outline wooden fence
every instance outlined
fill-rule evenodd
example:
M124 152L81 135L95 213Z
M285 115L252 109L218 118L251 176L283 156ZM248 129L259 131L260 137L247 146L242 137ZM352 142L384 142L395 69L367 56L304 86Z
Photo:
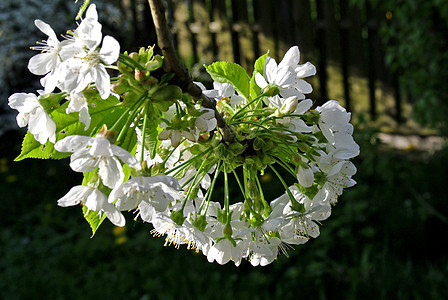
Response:
M315 89L310 97L319 104L329 99L336 99L343 103L350 112L368 114L372 120L384 115L399 123L403 121L403 111L397 78L384 67L384 55L378 34L381 21L387 16L386 12L376 11L368 7L362 10L349 4L350 0L168 0L168 18L173 34L174 42L180 56L190 68L218 60L235 61L251 72L254 59L270 50L269 55L280 61L291 45L298 45L301 52L301 63L309 61L316 65L318 72L310 81ZM134 39L145 45L154 41L154 32L150 30L152 24L146 0L126 0L126 4L131 7L134 32Z

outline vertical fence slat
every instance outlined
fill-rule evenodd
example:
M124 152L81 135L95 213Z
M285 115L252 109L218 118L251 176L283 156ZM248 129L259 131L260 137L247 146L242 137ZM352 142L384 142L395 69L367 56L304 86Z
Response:
M319 80L320 92L320 96L317 100L317 104L323 104L328 98L328 93L327 84L328 80L327 67L327 47L325 27L324 4L325 6L326 1L322 0L316 0L316 9L317 21L316 19L317 34L316 38L317 40L316 44L319 50L318 68L319 72L318 74Z
M174 30L176 33L176 38L178 42L178 46L177 48L180 58L188 64L188 59L191 63L193 55L191 43L190 32L188 26L188 9L185 1L181 0L172 0L173 26Z
M211 0L213 11L214 26L216 27L217 37L216 37L218 49L218 56L220 60L234 61L232 45L232 41L230 25L227 19L226 2L222 0Z
M275 55L275 49L274 30L271 6L272 1L258 0L254 0L254 13L256 17L255 21L256 25L260 30L258 33L258 38L260 45L260 49L261 53L265 53L270 49L270 56Z
M199 62L201 65L204 63L210 64L213 60L214 55L213 54L212 38L210 33L209 18L209 13L208 13L205 0L194 0L193 4L193 8L194 22L190 26L190 30L196 34L197 48L197 53L198 59L195 63Z
M339 26L340 30L341 59L341 65L343 80L343 87L345 102L345 106L348 111L353 111L350 94L349 75L349 57L351 57L350 38L349 40L350 30L352 25L348 16L348 0L339 0L340 20Z
M258 37L260 29L258 25L256 23L256 18L254 4L254 0L247 0L248 10L248 17L249 21L250 29L252 33L252 45L253 51L255 58L259 57L261 54Z
M369 101L370 107L369 111L371 119L374 120L377 118L377 109L375 93L376 86L375 83L376 78L375 71L374 48L374 36L375 32L374 25L374 21L372 18L372 12L369 4L367 3L366 9L366 13L367 39L367 48L366 46L367 56L368 79L369 95Z

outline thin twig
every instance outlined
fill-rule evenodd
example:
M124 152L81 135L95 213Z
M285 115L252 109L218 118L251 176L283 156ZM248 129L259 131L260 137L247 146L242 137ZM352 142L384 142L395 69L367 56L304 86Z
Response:
M167 23L165 14L166 8L166 3L162 0L148 0L152 16L156 31L159 47L161 48L164 58L164 62L163 67L165 72L175 74L174 78L183 91L190 94L196 102L201 101L203 107L215 110L214 111L218 126L223 136L223 140L230 143L233 139L233 134L231 130L220 113L216 110L216 101L203 94L201 89L194 83L186 66L180 62L175 51L169 29Z

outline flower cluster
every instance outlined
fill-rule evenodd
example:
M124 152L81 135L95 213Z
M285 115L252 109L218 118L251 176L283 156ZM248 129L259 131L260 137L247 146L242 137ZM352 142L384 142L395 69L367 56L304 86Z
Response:
M82 204L84 215L94 233L106 217L116 226L126 226L125 211L133 211L135 218L152 224L153 236L165 236L166 244L182 245L204 254L210 262L226 263L232 261L238 266L245 257L253 266L270 264L291 245L303 244L319 235L319 224L330 216L332 207L344 190L356 183L352 178L357 170L350 160L359 154L359 147L352 137L353 127L350 123L350 115L337 101L331 100L313 109L313 101L304 96L312 92L312 86L303 79L317 73L312 63L301 64L298 46L291 47L279 63L266 54L256 60L252 77L239 65L226 62L217 62L205 67L214 81L212 90L197 82L204 94L215 101L216 109L202 107L201 101L182 91L171 74L163 72L164 58L154 53L154 47L142 48L137 52L119 54L119 43L109 35L103 38L96 10L92 3L79 25L60 42L49 25L39 20L34 23L48 37L47 41L34 49L42 51L30 60L28 67L32 73L44 76L41 81L44 89L39 95L18 93L9 97L9 106L20 111L17 120L19 126L28 128L19 160L27 157L58 158L70 156L70 168L85 175L82 184L74 187L57 202L62 207ZM261 177L268 171L285 192L274 199L268 199ZM232 133L232 141L224 139L216 118L219 113ZM113 70L117 75L111 78L106 68ZM241 193L240 198L234 196L235 189Z

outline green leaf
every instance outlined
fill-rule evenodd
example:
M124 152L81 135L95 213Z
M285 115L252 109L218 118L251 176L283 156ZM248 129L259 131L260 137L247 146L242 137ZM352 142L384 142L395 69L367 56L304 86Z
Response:
M225 62L219 61L205 67L208 73L209 73L213 80L222 83L229 83L233 85L235 89L239 94L249 100L250 88L250 78L244 69L239 65L235 63Z
M79 121L78 113L66 114L65 110L68 106L68 102L65 103L51 113L50 115L56 124L56 141L58 141L69 135L78 135L91 136L97 132L102 125L111 126L123 110L122 106L118 106L121 102L114 96L110 96L108 99L95 101L89 103L89 111L91 118L91 123L89 129L85 131L85 125ZM43 145L38 142L30 132L27 132L24 138L20 155L14 161L19 161L28 158L53 159L61 159L70 155L70 153L61 153L55 150L52 142L48 141Z
M262 74L263 74L265 65L266 59L269 53L269 50L268 52L261 56L255 61L254 68L254 75L257 71L258 72Z
M255 79L255 73L254 73L251 79L250 84L250 93L251 99L255 99L257 97L262 94L262 91L260 87L256 84Z
M92 239L97 230L102 223L106 217L106 215L104 212L101 214L101 218L98 214L100 212L90 211L86 214L87 210L87 207L83 205L82 208L84 218L86 219L90 226L92 231L92 235L91 237Z

